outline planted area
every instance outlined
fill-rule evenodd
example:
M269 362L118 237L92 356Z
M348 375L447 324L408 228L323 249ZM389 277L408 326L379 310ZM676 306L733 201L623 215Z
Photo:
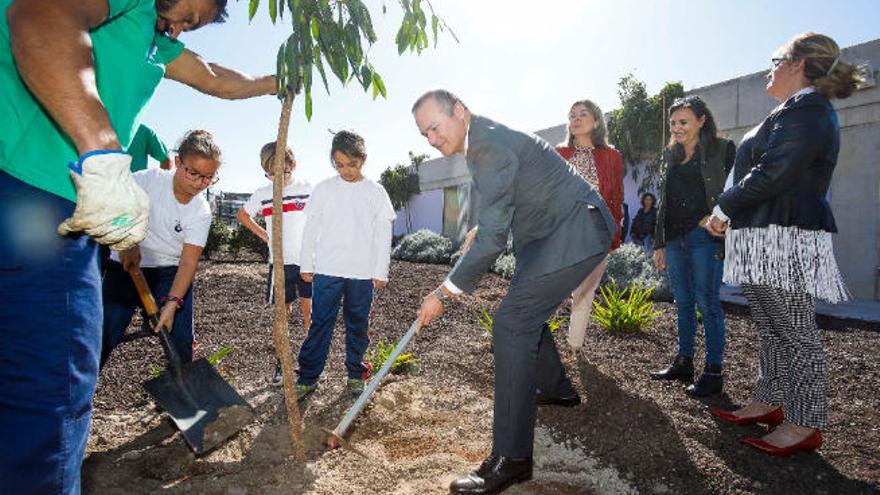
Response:
M247 264L204 263L196 280L196 336L199 356L211 356L233 347L219 362L223 373L256 409L257 418L227 443L204 457L195 458L166 418L151 404L141 386L153 369L165 367L157 341L139 336L119 346L101 374L83 479L85 494L185 493L190 494L446 494L449 481L476 467L490 449L493 387L491 340L473 314L494 313L507 289L507 280L487 274L474 293L453 304L436 324L421 331L406 351L419 359L420 374L390 374L352 428L349 440L370 459L342 450L326 452L320 427L333 428L355 400L345 391L344 334L338 321L328 364L317 391L302 409L307 455L306 464L295 464L281 389L270 385L275 360L271 334L271 309L263 304L267 265L259 262ZM689 494L790 493L867 494L880 491L880 397L873 391L880 378L880 333L854 327L826 328L823 334L829 369L830 424L820 455L780 459L765 457L738 443L737 436L760 434L759 427L741 428L715 423L706 411L707 406L731 407L749 399L757 366L756 330L745 311L727 307L726 394L700 402L687 397L680 384L651 382L646 371L667 365L674 355L675 313L673 306L658 301L653 308L661 313L639 334L611 334L591 321L583 349L575 356L565 346L567 323L554 332L564 363L584 402L573 409L539 408L534 479L504 493L515 494L685 493ZM397 342L414 318L422 296L441 282L449 266L392 262L390 286L377 292L372 316L371 352L381 343ZM296 310L289 326L292 348L297 350L305 334ZM568 318L567 303L558 311L558 318ZM702 340L698 340L698 361L702 359ZM128 330L138 335L137 322Z

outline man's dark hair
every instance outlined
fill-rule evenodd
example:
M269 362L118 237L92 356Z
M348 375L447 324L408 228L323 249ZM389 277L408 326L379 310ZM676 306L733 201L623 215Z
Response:
M217 14L211 23L224 23L228 18L228 13L227 6L228 0L213 0L215 6L217 10ZM156 7L158 12L166 12L179 2L179 0L156 0Z
M436 89L427 92L420 96L412 106L411 113L415 114L422 104L429 99L434 99L448 115L452 115L454 107L456 103L461 104L464 109L468 109L466 105L456 95L449 91L444 89Z

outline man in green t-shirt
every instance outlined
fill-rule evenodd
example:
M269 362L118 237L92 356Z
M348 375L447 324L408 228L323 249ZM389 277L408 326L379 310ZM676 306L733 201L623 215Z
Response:
M131 160L130 171L134 172L148 168L148 156L159 162L160 168L168 170L171 168L171 161L168 155L167 147L151 128L142 123L138 128L125 152L131 156Z
M226 18L226 0L0 0L0 203L0 420L0 483L3 493L80 493L80 467L87 440L101 344L102 306L96 241L119 251L135 245L145 236L148 207L147 195L131 180L130 157L121 151L128 148L142 111L164 76L209 94L228 99L273 94L276 82L273 76L255 78L205 61L175 39L180 34Z

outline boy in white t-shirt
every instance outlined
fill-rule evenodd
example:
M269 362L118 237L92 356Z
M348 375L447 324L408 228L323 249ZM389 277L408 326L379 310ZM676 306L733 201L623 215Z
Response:
M303 229L306 219L306 209L312 190L311 186L308 182L293 179L297 161L291 148L285 147L285 173L283 181L282 202L282 251L285 280L285 300L288 305L288 314L292 312L293 304L298 295L304 322L304 330L308 330L311 323L311 304L312 290L311 283L304 281L300 275L300 251ZM270 261L267 285L267 304L273 301L273 275L272 264L273 256L270 238L273 217L273 186L271 183L256 190L238 212L237 217L241 224L269 245ZM270 142L263 146L260 153L261 166L267 179L272 179L276 142ZM280 360L276 358L276 364L272 382L277 385L281 384L281 371ZM265 229L252 219L257 216L262 217L266 223Z
M208 131L195 130L187 133L178 147L175 171L153 168L133 173L134 180L150 197L149 226L147 236L138 246L122 252L113 252L104 269L102 289L104 315L101 366L105 364L112 351L120 342L135 310L141 303L127 270L140 266L153 294L161 302L157 325L169 331L172 344L183 361L188 362L193 359L195 348L193 329L193 308L194 302L192 286L199 260L210 229L211 213L208 201L200 194L219 179L217 171L221 162L221 152Z
M314 189L303 234L301 261L302 278L313 283L312 323L299 354L299 373L296 396L301 400L317 388L317 382L325 366L341 299L346 330L346 365L350 392L357 395L364 389L364 377L367 369L362 360L369 343L368 332L370 309L374 290L387 284L392 234L392 224L395 214L385 188L362 175L361 170L367 157L363 138L352 131L341 131L334 136L331 149L331 161L339 175L320 182Z

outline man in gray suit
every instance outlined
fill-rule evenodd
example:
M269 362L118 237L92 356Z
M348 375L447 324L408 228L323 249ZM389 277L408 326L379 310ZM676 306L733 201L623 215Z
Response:
M508 234L512 232L517 265L509 289L494 318L495 396L492 453L477 470L449 485L453 494L497 494L512 484L531 479L536 403L576 405L580 400L566 376L546 321L555 310L607 254L617 224L596 190L580 177L548 143L531 134L516 131L471 112L457 97L445 90L430 91L418 99L412 109L419 130L445 157L463 151L480 200L476 239L439 288L425 296L418 316L423 327L442 313L444 307L455 295L473 290L476 282L505 248Z

